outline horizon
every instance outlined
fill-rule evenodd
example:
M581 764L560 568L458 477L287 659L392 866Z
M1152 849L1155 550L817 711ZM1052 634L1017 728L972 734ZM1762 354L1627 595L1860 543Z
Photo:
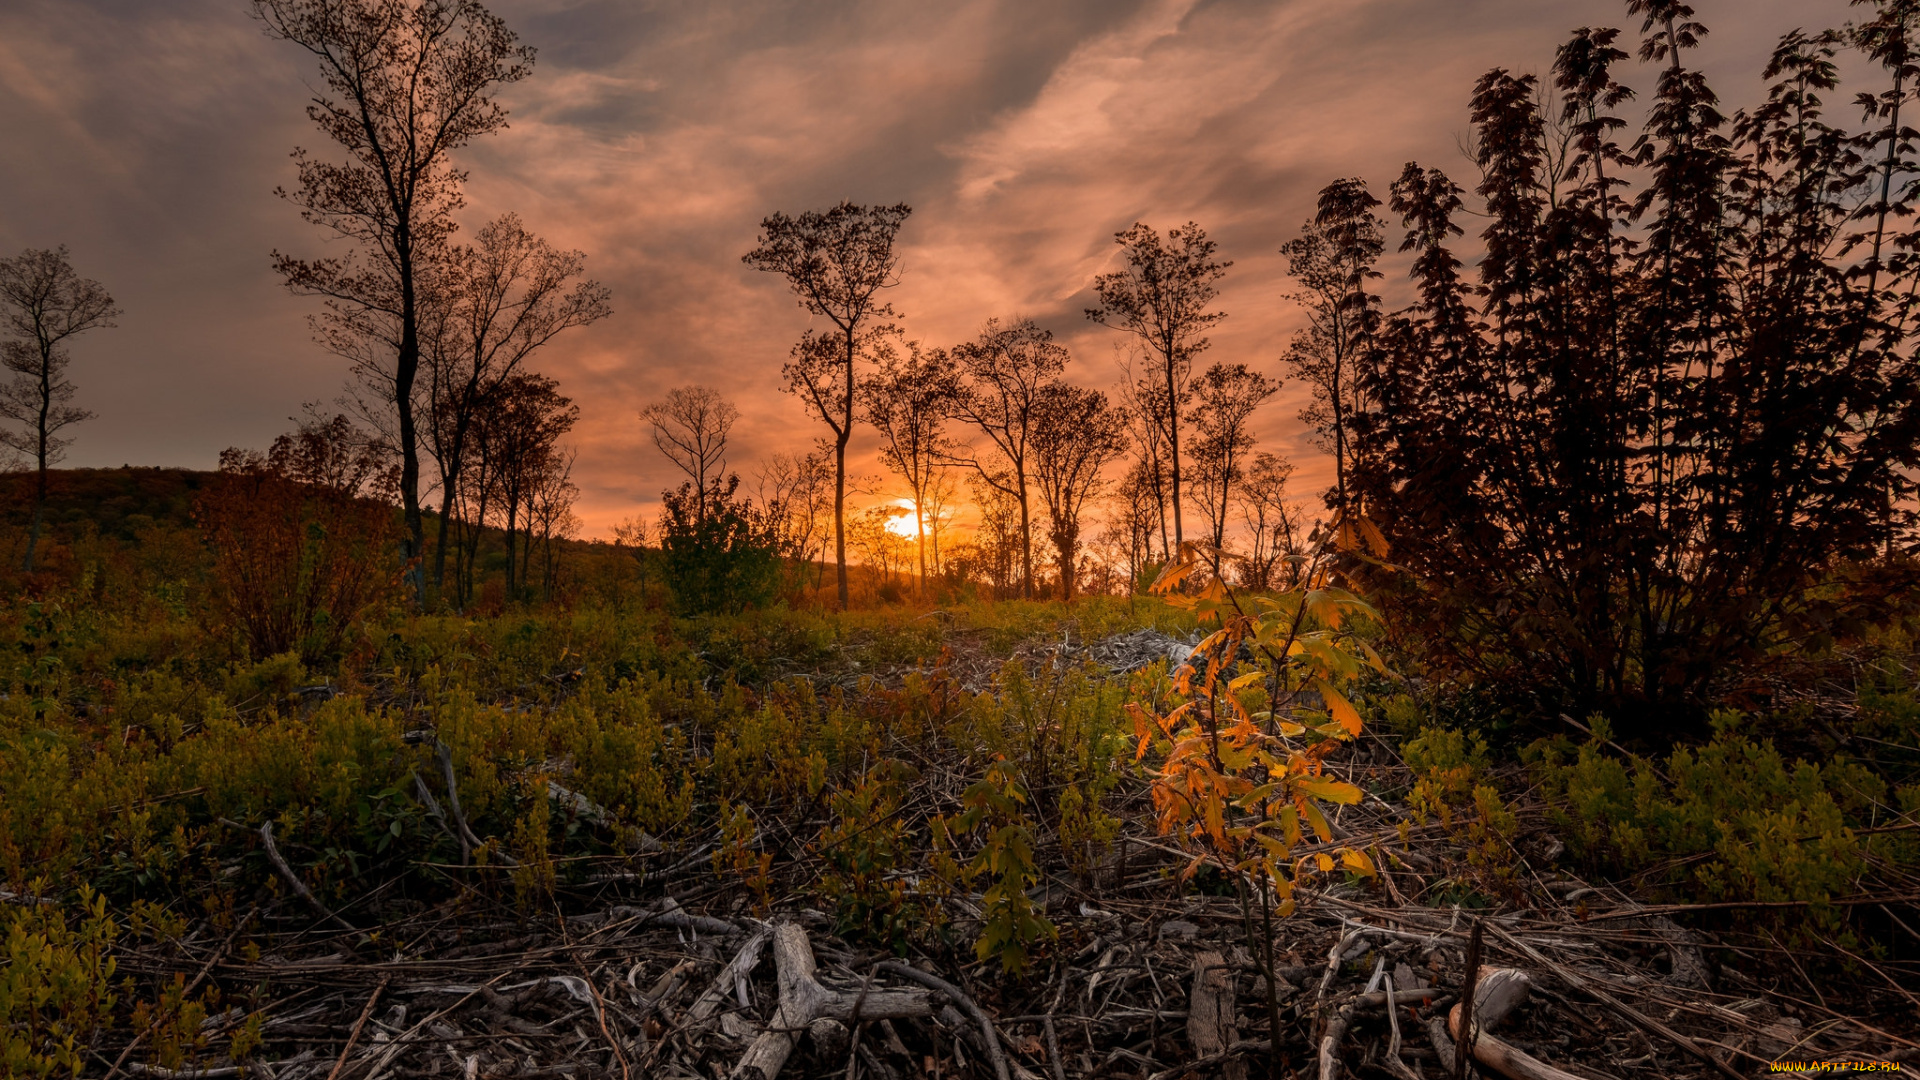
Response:
M1613 24L1638 37L1623 4L1489 0L1445 7L1387 0L1328 10L1304 3L1059 3L1013 15L991 0L940 10L876 3L801 8L740 3L680 12L638 11L610 3L519 0L491 6L539 56L531 78L500 93L511 126L456 155L471 176L462 234L509 210L557 246L585 252L587 274L612 288L613 317L559 337L531 361L582 408L574 435L583 537L605 538L618 520L654 514L679 475L653 448L637 412L674 385L714 384L742 410L729 464L746 479L770 453L809 446L817 428L779 387L779 366L808 321L779 279L740 265L763 216L853 202L913 204L901 237L902 283L890 294L909 336L941 347L970 337L987 318L1034 317L1072 350L1071 381L1111 389L1121 336L1082 319L1091 280L1113 257L1112 233L1140 219L1160 229L1197 220L1233 262L1217 306L1228 313L1205 357L1285 376L1279 357L1300 321L1278 246L1296 233L1322 184L1361 175L1378 195L1406 159L1439 166L1470 187L1472 167L1459 148L1472 81L1491 66L1541 72L1573 26ZM99 415L78 429L66 466L211 468L223 448L266 446L308 402L333 403L346 377L345 363L312 343L306 322L318 301L289 295L270 265L270 250L309 257L340 249L272 192L293 183L292 148L338 155L302 114L311 58L263 35L240 0L60 3L35 0L0 17L0 123L20 152L0 166L0 250L70 245L75 269L106 284L126 314L73 346L77 403ZM1759 99L1760 71L1781 28L1843 22L1848 3L1699 3L1709 34L1694 57L1731 110ZM1295 462L1294 497L1316 502L1332 468L1297 415L1305 389L1291 379L1254 420L1262 446ZM880 472L869 431L850 447L850 472ZM1630 62L1624 79L1646 96L1653 74ZM1383 287L1392 299L1401 265L1389 254Z

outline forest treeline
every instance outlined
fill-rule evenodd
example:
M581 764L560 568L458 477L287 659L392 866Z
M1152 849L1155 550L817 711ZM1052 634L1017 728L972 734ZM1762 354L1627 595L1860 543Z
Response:
M1912 320L1920 254L1912 110L1914 6L1883 0L1840 29L1784 34L1763 70L1764 102L1728 113L1690 58L1706 33L1688 6L1668 0L1628 0L1639 41L1613 28L1576 30L1539 76L1496 68L1471 87L1467 178L1415 161L1384 186L1342 177L1321 189L1314 214L1283 248L1304 328L1272 351L1310 402L1300 415L1335 466L1329 490L1294 496L1291 461L1259 447L1254 430L1282 382L1256 365L1209 359L1221 281L1233 266L1199 224L1126 227L1083 315L1126 344L1126 370L1106 389L1036 320L990 311L969 341L926 342L891 303L910 207L854 204L766 216L744 263L779 278L809 318L778 373L819 439L740 470L727 457L739 410L710 386L666 389L637 417L686 482L614 533L686 610L740 609L827 591L842 609L864 591L1035 597L1134 591L1192 546L1236 587L1283 588L1312 548L1346 549L1349 578L1385 601L1390 629L1434 666L1512 689L1530 708L1698 710L1711 683L1735 665L1902 616L1910 590L1920 435ZM510 212L463 234L461 148L506 126L496 92L531 75L535 54L495 15L470 0L255 0L267 36L301 48L322 74L309 115L332 148L298 152L289 201L348 254L314 259L274 252L287 288L319 301L312 332L354 375L340 414L318 410L267 452L229 451L198 515L216 560L275 558L249 538L272 518L291 569L263 596L229 600L235 619L250 605L339 613L395 582L413 603L463 608L496 573L510 599L565 593L560 541L578 534L569 434L580 409L535 363L545 345L612 312L610 290L586 276L585 253L555 249ZM38 476L23 569L32 573L49 468L85 412L72 406L70 340L113 323L114 300L56 249L0 261L8 330L7 443ZM875 440L886 477L850 473L854 439ZM397 531L377 513L347 513L362 500L399 507ZM324 519L334 546L314 555L309 526ZM1847 59L1866 82L1842 88Z

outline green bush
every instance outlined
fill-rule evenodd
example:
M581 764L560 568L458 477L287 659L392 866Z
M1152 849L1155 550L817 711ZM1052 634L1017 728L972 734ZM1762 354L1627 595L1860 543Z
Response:
M1739 713L1715 713L1715 735L1705 747L1676 749L1659 767L1646 759L1623 760L1607 750L1608 724L1596 717L1593 739L1575 749L1565 739L1536 742L1526 754L1573 852L1598 868L1645 876L1680 900L1820 903L1853 892L1872 852L1898 854L1903 850L1889 837L1861 837L1853 831L1888 801L1885 784L1874 773L1842 757L1821 764L1787 760L1772 743L1743 734Z

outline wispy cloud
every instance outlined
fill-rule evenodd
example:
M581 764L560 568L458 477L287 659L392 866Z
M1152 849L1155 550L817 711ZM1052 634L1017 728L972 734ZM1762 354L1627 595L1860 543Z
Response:
M779 388L779 364L807 321L780 282L739 264L763 214L853 201L913 203L896 301L912 334L942 345L970 336L988 316L1031 315L1073 347L1082 382L1110 384L1117 336L1082 319L1090 279L1113 257L1112 233L1134 221L1205 224L1235 265L1224 286L1214 357L1276 370L1297 321L1278 248L1308 214L1316 188L1335 176L1366 175L1379 189L1412 157L1471 174L1456 145L1472 80L1491 65L1541 71L1572 26L1627 23L1624 8L1607 0L1363 0L1339 5L1300 0L959 0L941 5L875 0L721 0L695 5L596 0L502 0L494 8L541 53L534 78L505 92L513 127L471 149L470 225L511 209L555 242L587 251L591 273L614 287L617 316L554 344L539 363L580 401L581 513L596 531L648 504L674 479L639 427L638 408L673 385L702 381L733 395L743 411L734 465L811 442L815 430ZM301 115L311 75L298 51L264 39L239 0L23 0L0 14L0 245L71 244L82 270L108 281L129 311L120 328L82 344L76 375L100 420L80 431L75 463L163 462L207 466L224 445L264 443L304 401L332 397L344 372L307 340L304 303L277 290L265 253L322 250L324 240L271 193L292 178L287 151L319 140ZM1696 0L1712 28L1700 58L1732 103L1752 100L1773 35L1794 25L1835 25L1850 16L1846 0ZM1293 387L1261 417L1262 438L1299 459L1304 487L1326 474L1296 418L1301 389Z

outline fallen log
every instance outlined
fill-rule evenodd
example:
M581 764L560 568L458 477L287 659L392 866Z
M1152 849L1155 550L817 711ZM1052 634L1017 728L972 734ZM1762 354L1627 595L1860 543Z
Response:
M846 1023L868 1020L931 1016L933 1010L929 995L923 990L865 990L855 993L831 990L817 981L815 957L803 927L784 919L773 926L771 937L779 984L779 1005L771 1022L750 1044L730 1075L735 1080L774 1080L783 1068L801 1032L824 1020Z

